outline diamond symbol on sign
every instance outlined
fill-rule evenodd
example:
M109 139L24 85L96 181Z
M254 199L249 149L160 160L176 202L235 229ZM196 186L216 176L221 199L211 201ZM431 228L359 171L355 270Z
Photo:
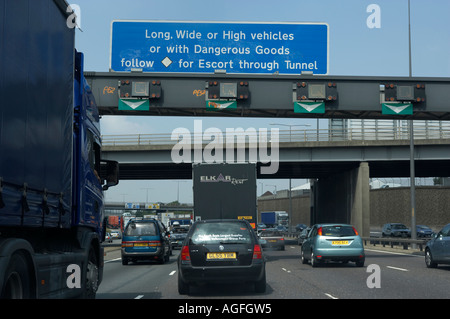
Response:
M171 65L173 61L168 58L169 57L166 57L161 61L162 63L166 68Z

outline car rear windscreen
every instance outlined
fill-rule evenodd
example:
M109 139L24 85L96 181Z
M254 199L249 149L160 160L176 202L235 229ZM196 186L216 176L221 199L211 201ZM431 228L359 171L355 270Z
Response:
M283 237L283 235L278 231L267 230L262 232L261 231L260 237Z
M345 237L346 236L356 236L355 229L351 226L346 226L336 225L334 226L323 226L322 229L322 236Z
M223 244L247 244L252 242L250 231L244 223L218 222L213 223L201 223L197 224L191 239L193 244L214 244L218 243Z
M156 236L156 228L154 223L130 223L127 227L125 231L125 236Z

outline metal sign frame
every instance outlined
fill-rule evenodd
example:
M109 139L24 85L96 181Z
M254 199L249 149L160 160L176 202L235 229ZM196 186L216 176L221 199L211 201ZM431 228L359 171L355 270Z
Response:
M195 74L156 74L121 72L86 72L85 76L90 84L101 114L108 115L193 116L275 117L295 118L351 118L437 120L450 120L450 78L372 77L330 76L278 75L269 76L261 75ZM413 104L413 114L382 114L382 106L384 93L380 88L387 83L399 83L403 85L413 85L417 83L424 83L426 90L426 101ZM161 89L161 97L157 99L150 99L149 111L144 112L124 111L118 111L119 95L119 84L121 80L159 81ZM336 83L336 89L338 93L338 99L330 103L325 101L325 113L294 113L294 98L297 90L296 83L304 81L308 83ZM207 110L205 103L207 99L208 84L211 80L216 81L239 82L244 81L248 82L249 99L238 100L236 108L212 112Z

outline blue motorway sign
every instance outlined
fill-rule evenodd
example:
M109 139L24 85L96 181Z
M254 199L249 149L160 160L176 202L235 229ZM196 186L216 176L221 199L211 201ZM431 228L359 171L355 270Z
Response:
M213 73L217 70L226 71L227 74L271 74L275 73L284 74L299 74L304 71L323 75L328 73L329 29L327 23L259 23L209 22L113 21L112 26L110 65L111 70L119 72L128 72L134 70L140 70L144 72L179 73Z

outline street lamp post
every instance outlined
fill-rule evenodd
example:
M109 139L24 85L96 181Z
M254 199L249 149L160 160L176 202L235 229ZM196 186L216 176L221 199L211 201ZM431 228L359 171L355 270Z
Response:
M415 240L417 236L416 227L415 204L415 174L414 151L414 128L413 119L409 120L410 138L410 182L411 204L411 239ZM410 10L410 0L408 0L408 25L409 47L409 77L412 77L412 67L411 46L411 34L410 15L411 11ZM412 244L412 248L416 248L416 244Z
M148 190L153 189L154 188L141 188L142 190L146 190L146 206L148 203Z
M187 181L176 181L177 183L177 202L180 203L179 200L179 187L180 183L184 183Z

